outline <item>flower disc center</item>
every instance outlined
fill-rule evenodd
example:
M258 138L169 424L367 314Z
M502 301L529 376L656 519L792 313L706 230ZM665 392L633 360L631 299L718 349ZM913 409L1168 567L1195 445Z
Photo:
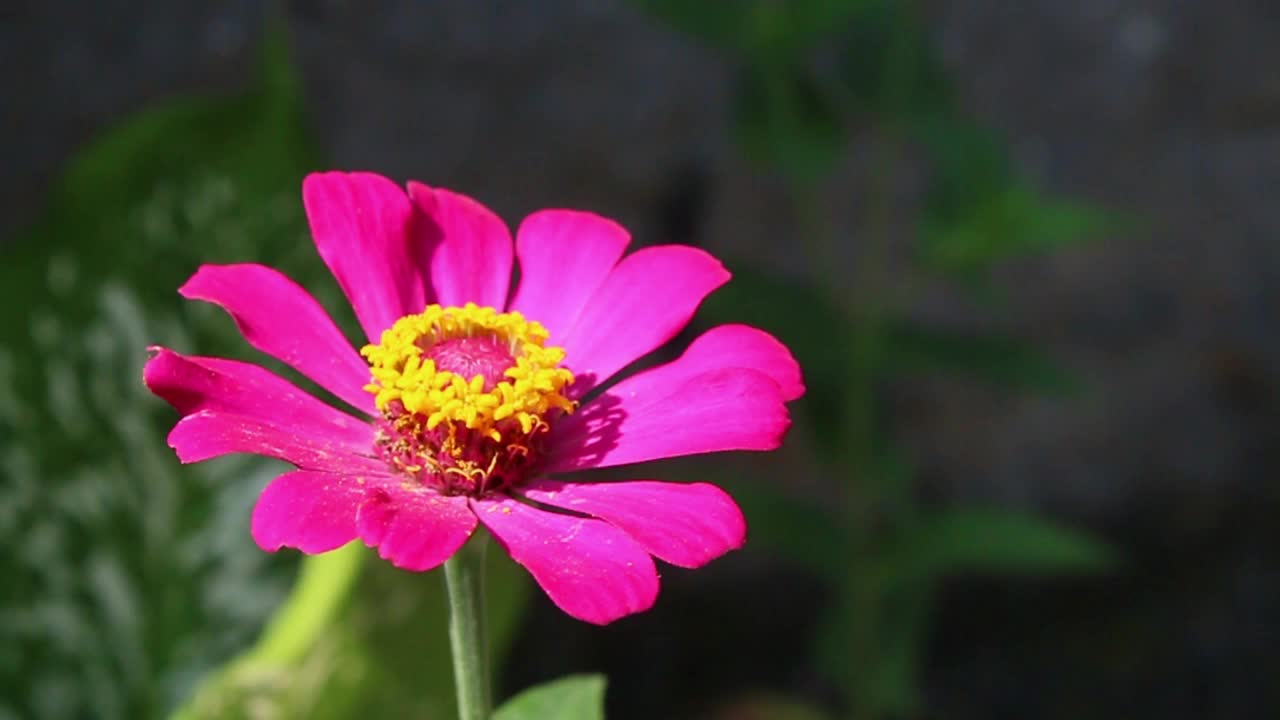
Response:
M369 362L372 382L364 388L375 396L375 404L381 415L374 451L396 471L444 494L482 496L523 482L536 469L543 439L555 417L576 408L563 392L574 379L570 371L559 366L565 355L562 348L544 346L548 333L539 323L527 321L518 313L499 313L495 309L469 304L463 307L428 306L423 312L401 318L382 334L379 343L365 346L360 352Z
M448 371L468 380L478 376L483 378L483 390L487 392L492 390L508 370L517 364L507 344L502 343L495 337L483 335L445 339L423 349L423 358L433 360L438 371Z

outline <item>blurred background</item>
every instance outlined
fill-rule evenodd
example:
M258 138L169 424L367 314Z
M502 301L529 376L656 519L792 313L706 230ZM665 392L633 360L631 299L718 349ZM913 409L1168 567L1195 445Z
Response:
M94 2L8 0L0 6L0 299L0 719L249 718L452 717L442 577L399 572L356 551L318 561L261 553L248 537L249 508L278 465L241 457L181 468L163 440L175 414L140 385L148 344L257 360L217 309L181 302L175 290L201 262L259 261L282 268L318 295L354 338L354 322L308 240L299 194L302 175L317 168L367 169L456 189L489 204L510 222L548 205L589 209L621 220L640 244L695 243L722 257L736 278L707 302L683 340L716 322L745 321L775 332L799 356L809 389L783 451L662 463L652 476L718 482L742 503L752 531L748 547L694 573L666 567L656 609L599 630L564 617L502 556L491 567L500 697L570 672L608 673L608 717L768 720L955 718L1274 718L1280 710L1280 444L1280 334L1280 5L1266 2L913 0L621 0Z

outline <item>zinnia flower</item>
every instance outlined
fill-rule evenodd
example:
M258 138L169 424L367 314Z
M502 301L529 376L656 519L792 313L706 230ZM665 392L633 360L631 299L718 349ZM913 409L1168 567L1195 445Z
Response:
M423 572L446 561L482 525L567 614L600 625L652 606L659 586L653 557L681 567L698 567L745 542L744 516L727 494L712 485L637 480L599 483L560 478L566 473L691 454L777 448L790 421L784 403L803 394L799 368L785 347L765 332L742 325L720 325L697 338L679 358L609 385L610 377L678 334L707 295L730 278L720 263L701 249L676 245L648 247L623 257L630 236L619 224L587 212L545 209L524 219L513 242L505 224L486 207L463 195L410 182L406 191L377 174L330 172L306 177L302 195L317 249L347 297L370 343L357 352L311 295L274 269L255 264L203 265L179 291L185 297L214 303L229 313L250 345L295 369L353 408L354 414L335 409L260 366L227 359L186 356L158 347L143 372L146 385L183 414L167 439L182 462L196 462L230 453L252 453L286 460L296 467L265 487L252 514L252 535L263 549L323 553L359 539L399 568ZM510 293L514 249L520 268L518 287Z

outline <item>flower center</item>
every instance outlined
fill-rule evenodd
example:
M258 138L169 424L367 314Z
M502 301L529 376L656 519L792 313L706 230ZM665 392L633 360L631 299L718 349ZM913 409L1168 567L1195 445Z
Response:
M364 388L375 395L375 404L382 415L376 441L376 452L399 471L443 493L480 496L502 490L526 479L539 460L542 440L555 416L576 407L562 392L573 380L572 372L558 366L565 356L562 348L544 346L548 333L539 323L527 321L518 313L504 313L469 303L464 307L428 306L424 312L404 317L383 333L378 344L366 345L360 352L370 362L372 382Z

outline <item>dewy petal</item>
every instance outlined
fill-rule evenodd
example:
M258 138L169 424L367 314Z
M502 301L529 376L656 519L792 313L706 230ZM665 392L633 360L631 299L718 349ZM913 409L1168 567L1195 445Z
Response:
M658 593L658 575L649 553L627 534L603 520L548 512L531 507L508 497L471 500L475 514L514 560L526 568L555 604L568 614L581 620L602 625L651 607Z
M293 471L275 478L261 493L252 513L251 534L263 551L274 552L283 547L292 547L310 554L327 552L346 544L356 538L356 514L365 492L365 482L354 477L308 471Z
M474 199L443 189L431 188L418 182L410 182L407 187L410 197L440 240L432 249L429 262L431 283L437 302L445 306L462 306L469 302L501 310L505 307L510 286L513 253L511 235L505 223L486 207Z
M373 397L361 388L369 381L368 365L356 352L316 300L296 283L274 269L254 264L204 265L178 290L184 297L216 304L228 312L249 344L294 368L349 404L368 413L374 413Z
M789 402L802 396L805 390L798 364L788 349L779 340L762 330L741 324L728 324L712 328L693 341L680 358L676 369L690 376L709 370L727 367L742 367L756 369L768 375L778 383L783 399Z
M673 245L644 248L628 256L615 266L599 289L591 297L561 345L567 352L566 363L576 375L571 391L578 398L630 363L665 343L686 325L704 298L731 276L714 257L697 248Z
M198 462L227 454L246 453L281 459L303 469L354 475L385 475L388 471L385 463L358 452L350 444L310 435L296 428L273 424L260 418L208 410L203 410L179 420L168 436L168 442L183 463Z
M152 347L155 354L144 367L143 378L146 386L185 416L205 411L256 418L266 423L346 448L351 453L365 452L373 446L374 430L371 424L343 413L318 400L287 381L256 365L227 359L184 356L162 347Z
M384 330L402 316L420 311L427 305L426 259L433 243L439 240L418 215L404 190L387 178L371 173L326 172L308 175L303 184L303 201L317 250L345 293L370 341L377 342Z
M744 516L734 501L723 490L706 483L685 484L642 480L619 482L579 483L540 479L521 487L518 493L535 501L563 509L587 514L606 521L628 534L649 553L671 564L689 568L698 567L744 544L746 529Z
M541 323L550 332L550 344L558 346L592 294L597 290L621 257L630 241L630 234L617 223L592 213L566 210L543 210L530 215L521 224L516 235L516 252L519 258L521 281L509 308Z
M571 416L560 418L552 429L546 472L553 473L595 467L605 467L678 456L735 450L772 450L779 446L790 421L778 384L766 374L750 368L725 368L687 375L678 360L621 381Z
M369 547L376 547L380 556L400 568L412 571L426 571L438 566L450 557L470 538L478 523L464 496L446 497L426 488L401 486L393 480L373 490L360 507L356 522L359 536Z

